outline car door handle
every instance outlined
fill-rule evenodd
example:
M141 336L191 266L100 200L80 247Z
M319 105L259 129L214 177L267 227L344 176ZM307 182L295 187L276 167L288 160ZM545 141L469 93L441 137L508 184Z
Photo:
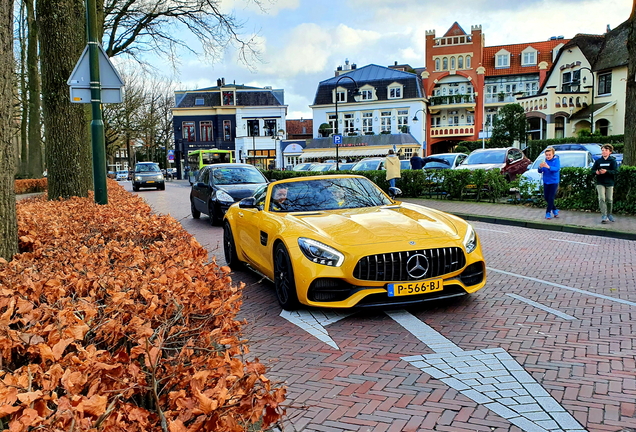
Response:
M244 216L243 212L238 212L238 216L242 218Z

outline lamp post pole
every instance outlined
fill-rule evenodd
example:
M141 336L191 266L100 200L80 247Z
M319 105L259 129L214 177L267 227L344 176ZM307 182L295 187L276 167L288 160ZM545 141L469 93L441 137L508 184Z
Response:
M423 109L419 109L414 113L414 117L412 119L413 122L416 123L420 120L417 117L417 113L421 112L425 112L425 110ZM427 156L423 154L422 156ZM425 142L424 138L423 141L424 142ZM422 150L424 151L424 147Z
M594 134L594 103L594 87L595 89L594 82L594 77L593 72L590 68L586 67L580 67L580 69L584 69L589 71L591 75L591 83L592 91L590 108L591 110L590 120L591 124L591 134Z
M353 94L354 98L359 92L357 83L351 76L343 75L336 81L335 86L335 116L336 118L335 135L338 135L339 122L338 113L338 84L341 80L346 78L351 80L355 84L355 89ZM339 156L338 152L339 144L335 144L336 154L336 170L339 171Z
M255 167L256 156L255 149L255 136L253 132L252 131L253 144L253 148L252 163Z

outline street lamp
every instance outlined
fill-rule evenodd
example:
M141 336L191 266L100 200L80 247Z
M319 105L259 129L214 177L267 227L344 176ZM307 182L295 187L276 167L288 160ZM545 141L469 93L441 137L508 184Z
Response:
M425 110L423 109L419 109L414 113L414 117L412 119L413 122L416 123L420 120L417 117L417 113L421 112L425 112ZM422 149L423 153L425 151L423 147ZM423 154L422 156L427 156ZM425 139L422 140L425 142Z
M592 91L590 108L591 110L591 120L590 118L591 126L591 134L594 134L594 119L593 121L594 109L594 78L593 71L588 67L580 67L580 69L584 69L589 71L591 75L591 83ZM584 78L583 83L585 83L585 79Z
M336 119L335 134L333 135L338 135L338 126L339 122L338 113L338 94L337 87L338 89L338 84L341 80L346 78L351 80L355 86L354 90L352 94L352 97L358 96L360 94L357 83L351 76L343 75L336 81L335 86L335 121ZM339 161L338 148L340 146L336 143L336 170L339 171Z
M279 143L282 143L282 141L284 134L284 132L281 128L276 134L271 137L274 141L275 143L274 148L275 146L276 164L282 170L283 170L285 165L284 162L284 156L282 153L282 146L279 153ZM279 155L280 153L280 157L279 159Z

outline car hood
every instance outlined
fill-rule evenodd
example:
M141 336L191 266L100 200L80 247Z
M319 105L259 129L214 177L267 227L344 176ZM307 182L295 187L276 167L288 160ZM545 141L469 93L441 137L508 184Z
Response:
M244 198L251 197L256 190L265 183L251 183L247 184L242 184L224 185L220 185L216 188L229 194L236 202Z
M499 163L495 164L471 164L465 165L463 164L456 167L456 169L465 169L474 170L481 169L485 170L496 169L501 169L506 165L503 163Z
M521 175L521 177L534 182L540 182L542 179L542 175L539 173L537 169L529 169Z
M297 223L303 225L301 232L312 231L317 235L316 240L326 241L331 244L345 246L387 243L402 240L416 241L420 239L449 238L458 236L458 231L450 216L434 210L403 203L389 206L355 209L324 211L309 213L290 214L286 217L293 219Z

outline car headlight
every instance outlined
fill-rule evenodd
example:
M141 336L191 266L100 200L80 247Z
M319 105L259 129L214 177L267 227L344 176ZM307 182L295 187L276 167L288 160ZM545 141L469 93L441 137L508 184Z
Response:
M338 251L320 242L306 238L299 238L298 243L303 254L310 260L315 263L330 266L337 267L341 266L344 260L344 255Z
M475 232L473 228L469 223L468 225L468 229L464 238L463 243L466 249L467 253L471 253L472 252L476 249L477 245L477 237Z
M135 176L135 181L142 181L142 176Z
M229 202L234 202L234 199L227 193L223 191L220 190L216 192L216 197L218 201Z

